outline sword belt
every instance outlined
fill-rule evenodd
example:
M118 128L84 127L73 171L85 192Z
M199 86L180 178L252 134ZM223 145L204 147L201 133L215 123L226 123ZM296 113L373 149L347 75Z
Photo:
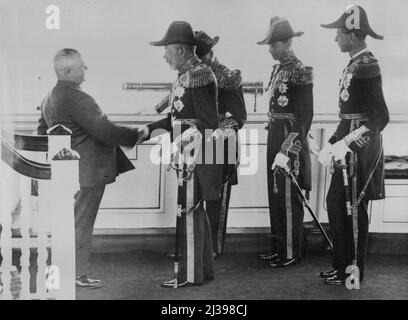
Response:
M278 120L286 120L295 121L295 115L292 113L282 113L268 112L269 122L272 122Z
M353 120L366 121L370 120L368 118L368 115L364 113L359 113L341 114L340 112L339 117L342 120Z
M221 121L225 119L226 119L226 113L219 113L218 116L218 120Z
M178 119L172 120L172 127L174 128L175 126L188 125L191 127L196 127L200 122L200 120L199 119L187 118L185 119Z

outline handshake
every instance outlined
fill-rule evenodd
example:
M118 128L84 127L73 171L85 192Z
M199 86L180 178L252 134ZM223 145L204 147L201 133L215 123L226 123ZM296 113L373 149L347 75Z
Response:
M320 150L318 146L314 140L310 138L309 143L311 151L318 159L321 164L326 166L330 166L333 160L336 161L344 159L347 153L352 151L351 150L344 139L341 140L332 145L333 144L328 144Z
M143 128L138 130L138 133L137 144L139 144L147 140L148 140L150 134L150 130L149 130L148 126L144 126Z
M175 153L182 150L183 154L191 152L194 149L200 148L202 140L202 134L198 129L194 128L189 128L175 138L173 142L172 141L171 153ZM138 137L137 144L141 143L149 139L150 134L151 134L150 130L148 126L145 126L138 130Z

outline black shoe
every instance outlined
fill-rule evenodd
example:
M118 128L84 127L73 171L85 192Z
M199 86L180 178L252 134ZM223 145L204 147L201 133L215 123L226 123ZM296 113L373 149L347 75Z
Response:
M176 285L175 283L175 279L170 279L172 280L166 281L161 283L161 286L165 288L179 288L193 286L198 286L202 284L200 283L191 283L186 281L182 282L178 281Z
M337 271L339 270L333 269L328 271L322 272L321 271L319 277L322 278L329 278L334 276L339 272Z
M266 261L270 261L275 260L278 258L278 253L273 253L269 252L267 253L259 254L257 257L258 260Z
M280 268L290 266L292 266L300 263L302 261L299 259L294 258L292 259L278 259L274 261L270 261L269 264L270 267L275 268Z
M271 259L267 260L264 261L267 262L269 264L275 264L282 260L277 253L276 255L274 255Z
M337 273L337 274L331 277L324 279L324 284L331 285L344 285L346 277Z

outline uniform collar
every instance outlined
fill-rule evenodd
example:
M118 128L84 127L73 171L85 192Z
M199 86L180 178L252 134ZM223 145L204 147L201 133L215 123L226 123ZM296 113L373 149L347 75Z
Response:
M212 70L215 70L221 65L216 57L210 61L209 66Z
M280 59L280 64L281 66L285 66L289 64L290 64L296 60L297 60L297 58L293 51L289 51L289 52L281 61Z
M369 48L367 47L363 49L351 56L351 60L355 60L357 57L366 52L369 52Z
M57 86L69 87L74 88L80 88L80 86L76 83L71 81L65 80L58 80L57 82Z
M185 62L180 68L179 72L179 76L185 73L186 72L195 65L200 62L199 58L198 57L194 55Z

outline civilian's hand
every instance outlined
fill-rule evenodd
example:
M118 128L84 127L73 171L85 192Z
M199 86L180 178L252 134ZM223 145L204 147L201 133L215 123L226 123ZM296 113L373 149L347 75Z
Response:
M138 135L139 133L137 144L141 143L147 140L149 136L150 132L149 128L148 126L144 126L140 131L139 129Z

